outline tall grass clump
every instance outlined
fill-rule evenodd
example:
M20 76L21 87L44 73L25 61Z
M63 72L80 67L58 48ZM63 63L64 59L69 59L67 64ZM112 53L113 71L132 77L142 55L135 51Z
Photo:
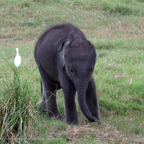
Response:
M16 142L20 141L18 139L20 138L25 139L29 137L26 134L28 130L29 132L29 136L32 134L30 134L32 131L32 126L34 122L34 108L32 104L32 99L31 92L29 88L29 84L27 80L26 79L24 80L21 79L19 71L14 67L10 64L9 65L11 68L11 74L14 74L13 78L11 78L11 80L7 78L6 73L5 75L2 79L1 77L2 83L2 89L0 93L0 132L1 142Z

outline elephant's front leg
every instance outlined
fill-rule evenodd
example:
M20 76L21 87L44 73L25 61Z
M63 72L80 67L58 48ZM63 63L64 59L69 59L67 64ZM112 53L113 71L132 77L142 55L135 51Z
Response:
M78 116L76 107L75 96L76 90L72 82L70 82L70 80L66 82L64 82L63 86L62 90L63 88L64 97L65 101L65 105L66 119L66 123L70 124L74 124L77 125L78 123Z
M86 102L89 109L91 113L96 119L96 121L100 124L101 124L100 117L99 119L99 114L98 109L99 111L98 104L98 100L96 94L96 86L94 81L93 78L91 78L88 84L88 87L86 93Z

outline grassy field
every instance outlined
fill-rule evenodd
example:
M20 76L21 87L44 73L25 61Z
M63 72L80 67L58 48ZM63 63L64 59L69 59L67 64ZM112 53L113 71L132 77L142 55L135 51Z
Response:
M79 144L88 143L92 144L99 143L97 144L106 143L110 144L117 143L128 143L140 144L144 143L144 0L58 0L0 0L0 143L37 143L62 144L67 143L71 144L75 143ZM33 53L38 36L49 26L65 22L69 22L79 27L84 32L86 36L94 45L98 54L98 58L93 75L97 86L97 92L99 100L100 110L100 117L102 121L102 125L99 126L95 123L88 123L87 119L84 117L78 106L79 120L79 126L69 126L63 121L53 119L49 119L45 117L40 117L37 111L40 100L40 77L34 60ZM13 63L17 46L22 58L22 62L18 72ZM58 91L58 101L59 109L64 117L64 107L62 90Z

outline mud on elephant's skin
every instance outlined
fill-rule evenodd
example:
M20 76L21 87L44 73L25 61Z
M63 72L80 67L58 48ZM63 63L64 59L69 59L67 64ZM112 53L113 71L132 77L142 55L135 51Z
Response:
M66 23L64 24L56 25L46 30L39 38L36 44L34 55L36 63L37 63L41 78L41 88L42 102L39 109L42 113L46 113L50 117L57 117L62 120L63 118L59 111L56 101L56 91L61 88L62 88L64 95L65 108L66 116L66 122L69 124L73 124L78 125L78 115L75 100L75 95L77 90L79 104L82 111L89 121L101 123L100 122L98 110L98 102L96 94L96 87L92 75L96 61L97 55L94 46L89 42L81 31L77 28L71 24ZM44 92L42 91L44 87Z

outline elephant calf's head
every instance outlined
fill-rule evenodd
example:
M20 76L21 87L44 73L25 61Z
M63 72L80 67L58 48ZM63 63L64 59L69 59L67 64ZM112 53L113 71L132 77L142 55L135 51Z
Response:
M79 81L83 81L88 82L93 72L96 60L96 52L94 46L88 41L84 38L79 37L74 35L74 33L70 33L69 35L61 40L59 44L58 51L61 52L62 57L62 64L65 68L68 75L72 80L75 84Z

